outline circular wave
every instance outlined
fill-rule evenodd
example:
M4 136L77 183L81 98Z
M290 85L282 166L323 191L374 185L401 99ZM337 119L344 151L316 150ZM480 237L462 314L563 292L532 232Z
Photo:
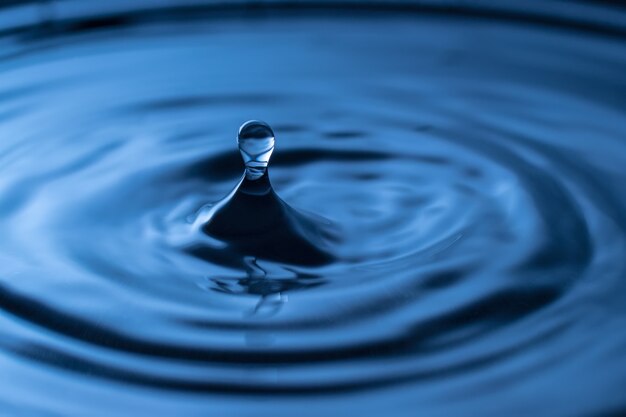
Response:
M237 17L216 21L171 22L162 20L58 33L51 37L12 38L19 52L0 60L0 224L2 229L0 275L1 367L16 383L0 396L7 409L22 409L24 396L37 391L42 409L71 414L108 406L104 395L120 398L119 412L140 408L165 415L175 410L196 414L211 410L289 414L315 397L321 401L304 415L345 409L410 415L416 408L432 415L486 415L524 406L540 414L571 415L574 405L587 414L625 407L619 388L626 375L626 363L621 359L625 245L624 145L623 76L626 64L623 40L571 29L558 31L486 19L471 21L440 15L385 15L385 19L305 16L294 12L286 19ZM270 168L275 191L291 206L324 218L336 231L328 243L334 260L318 267L247 257L245 269L230 267L189 255L188 219L205 204L218 201L234 187L243 171L234 138L240 122L252 118L268 120L276 132L276 147ZM558 398L575 395L577 404L556 403Z

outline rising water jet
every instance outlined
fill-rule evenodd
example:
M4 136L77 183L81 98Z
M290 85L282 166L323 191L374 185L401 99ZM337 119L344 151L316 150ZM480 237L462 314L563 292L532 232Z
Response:
M227 252L235 255L237 259L249 257L300 265L318 265L331 262L334 258L326 248L329 235L326 221L316 216L306 214L291 207L278 196L271 185L268 170L269 161L274 149L275 139L274 132L266 122L252 120L245 123L240 127L237 139L238 145L245 167L245 171L239 183L229 195L215 205L208 219L202 226L203 232L228 244ZM215 261L215 253L201 250L201 256L210 258Z

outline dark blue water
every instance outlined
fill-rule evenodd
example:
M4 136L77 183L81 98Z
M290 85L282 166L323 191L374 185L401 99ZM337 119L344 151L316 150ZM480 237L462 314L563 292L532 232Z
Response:
M519 8L495 2L350 3L304 2L252 6L243 2L197 2L187 8L176 2L43 2L25 5L9 1L0 12L0 416L6 416L599 416L626 416L626 11L618 8L574 2L519 2ZM245 170L235 139L240 125L248 119L265 119L277 136L268 175L233 192Z

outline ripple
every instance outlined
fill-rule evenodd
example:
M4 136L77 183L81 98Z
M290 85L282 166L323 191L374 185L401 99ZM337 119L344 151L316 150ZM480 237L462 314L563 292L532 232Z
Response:
M16 382L0 394L3 409L20 408L20 400L36 393L42 408L56 414L81 414L110 407L110 398L121 399L114 411L151 410L155 415L221 413L292 415L296 409L311 415L348 410L365 414L411 415L417 408L430 415L492 415L518 409L561 415L611 412L625 408L621 390L626 374L623 352L626 198L623 192L626 125L620 99L625 91L617 70L626 64L616 30L582 32L586 24L540 28L525 20L490 15L471 22L433 10L425 16L385 14L384 18L305 15L294 11L280 19L235 16L185 21L127 18L73 24L71 31L52 38L4 34L26 50L0 60L0 162L0 328L0 368ZM245 255L239 264L220 261L225 243L190 233L189 217L231 192L244 172L235 142L236 128L250 117L269 120L278 137L270 171L275 190L290 206L325 220L334 233L326 238L332 257L313 265ZM202 248L202 257L194 256L189 247ZM554 399L577 398L571 405Z

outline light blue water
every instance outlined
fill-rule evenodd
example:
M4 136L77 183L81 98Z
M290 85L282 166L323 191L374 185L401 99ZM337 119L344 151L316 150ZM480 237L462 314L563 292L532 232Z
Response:
M5 6L0 11L0 299L0 415L15 416L321 416L618 416L626 413L626 191L626 28L623 9L577 3L529 3L517 8L490 2L451 6L447 3L332 4L328 2L242 7L243 2L171 9L165 2L60 2ZM271 125L272 148L254 149L236 139L238 126L253 118Z

